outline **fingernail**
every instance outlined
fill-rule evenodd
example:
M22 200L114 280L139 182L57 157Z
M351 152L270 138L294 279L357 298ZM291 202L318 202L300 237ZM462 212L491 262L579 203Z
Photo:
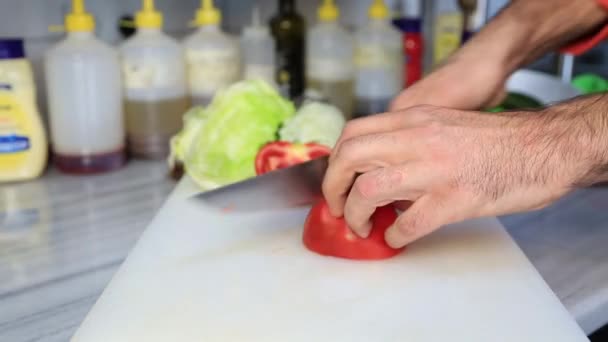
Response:
M410 242L408 237L404 236L398 228L394 225L389 227L385 233L385 240L388 245L392 248L396 249L401 248L405 246Z
M364 239L368 238L371 233L372 226L371 222L369 222L367 223L357 231L357 235Z

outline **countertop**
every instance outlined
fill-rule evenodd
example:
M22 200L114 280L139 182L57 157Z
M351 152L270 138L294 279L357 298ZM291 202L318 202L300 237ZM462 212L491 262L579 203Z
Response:
M0 341L68 341L129 251L175 185L167 176L167 170L162 162L132 162L124 170L100 176L77 177L62 175L52 170L40 180L27 183L0 186L0 299ZM551 207L541 211L501 218L502 222L541 274L586 332L590 333L608 322L608 204L608 187L578 190ZM18 215L5 216L7 211Z

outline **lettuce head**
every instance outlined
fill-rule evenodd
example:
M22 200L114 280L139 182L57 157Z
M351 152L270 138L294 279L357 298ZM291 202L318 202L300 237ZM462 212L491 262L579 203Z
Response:
M168 162L180 161L189 175L200 184L206 187L210 184L221 186L240 181L255 176L254 162L259 149L269 142L276 140L279 127L295 113L295 107L291 102L281 97L273 87L260 80L247 80L235 84L217 93L211 104L206 108L196 108L187 113L184 118L184 129L171 140L172 156Z

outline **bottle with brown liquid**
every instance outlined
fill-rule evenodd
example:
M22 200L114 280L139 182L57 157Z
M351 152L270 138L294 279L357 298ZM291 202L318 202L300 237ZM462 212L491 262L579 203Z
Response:
M190 103L187 93L187 87L183 52L180 44L161 32L162 20L162 15L154 9L154 4L152 0L144 0L144 9L136 15L136 21L137 33L122 45L123 78L125 85L125 105L126 123L129 152L136 157L148 159L163 159L169 154L169 139L180 130L182 125L182 117L189 107Z
M297 12L295 0L279 0L279 11L270 21L271 30L276 43L277 83L283 95L293 99L298 99L303 95L305 88L305 67L306 45L306 24L304 18Z

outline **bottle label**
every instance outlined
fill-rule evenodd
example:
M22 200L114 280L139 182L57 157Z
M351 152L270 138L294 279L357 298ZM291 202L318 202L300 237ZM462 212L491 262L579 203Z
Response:
M180 76L182 73L172 70L170 66L160 61L139 59L141 60L127 60L123 61L123 74L125 86L128 90L155 89L179 88L183 86L180 81Z
M21 152L26 151L30 149L30 141L28 137L15 135L8 136L4 136L0 135L0 154Z
M195 94L211 94L238 81L240 77L240 63L238 55L232 51L207 50L188 50L186 54L190 87L191 92Z
M10 154L27 151L31 148L30 139L25 133L26 129L23 120L25 114L22 108L15 98L12 92L5 89L12 89L11 84L0 83L0 154Z
M402 52L399 48L392 49L384 46L372 45L361 45L356 48L355 55L355 59L356 65L360 68L392 68L402 64Z

